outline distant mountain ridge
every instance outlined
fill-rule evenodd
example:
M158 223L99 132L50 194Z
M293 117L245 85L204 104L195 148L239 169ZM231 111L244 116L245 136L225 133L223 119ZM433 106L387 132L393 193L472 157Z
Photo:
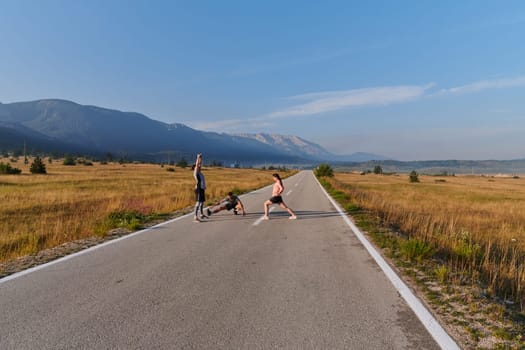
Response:
M416 161L399 161L393 160L369 161L346 163L342 162L337 164L337 169L345 171L360 171L373 170L375 166L379 165L385 173L407 173L413 170L423 174L437 175L444 174L450 175L455 174L503 174L510 175L525 174L525 159L515 159L513 160L438 160Z
M264 133L260 133L256 134L236 134L235 136L241 137L258 141L290 155L297 154L298 150L312 158L317 159L330 159L334 157L334 155L328 152L319 145L301 138L297 136L291 135L270 134Z
M379 155L370 153L362 152L355 152L355 153L348 155L337 155L332 158L333 161L346 162L357 162L378 161L385 161L390 160L392 159Z
M198 152L204 152L209 160L250 163L265 162L290 163L310 163L316 161L329 161L338 157L316 144L296 136L269 134L242 134L234 135L200 131L179 123L167 124L150 118L140 113L126 112L87 105L82 105L69 101L57 99L48 99L35 101L0 104L0 147L5 149L21 143L24 138L29 146L44 151L79 152L102 154L109 152L119 155L160 159L168 155L174 157L191 157Z
M505 173L510 174L525 173L525 159L501 161L496 160L478 161L457 160L400 162L379 155L359 152L348 155L334 155L319 145L296 136L261 133L232 135L221 133L199 131L179 123L169 124L154 120L140 113L119 111L95 106L81 105L70 101L55 99L48 99L36 101L0 104L0 150L21 151L25 143L29 152L50 152L92 155L103 157L109 152L116 157L159 161L174 160L182 158L189 160L198 152L204 153L207 161L219 161L226 164L237 163L244 165L277 164L292 164L310 166L325 162L329 162L340 169L361 171L373 168L380 164L385 172L406 172L416 170L422 173L437 174L445 172L452 173Z

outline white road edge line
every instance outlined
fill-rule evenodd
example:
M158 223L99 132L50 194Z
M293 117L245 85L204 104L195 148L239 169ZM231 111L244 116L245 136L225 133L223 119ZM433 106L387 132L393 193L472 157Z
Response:
M317 182L327 197L356 236L383 271L388 278L431 335L442 349L451 350L460 348L452 338L448 334L439 323L394 271L366 238L363 234L347 216L335 200L331 197L320 183L314 175Z
M264 215L262 216L255 221L252 225L252 226L256 226L260 224L264 219ZM269 209L269 213L271 213L275 208L276 207L272 207Z
M289 190L286 194L287 196L291 194L293 191L294 190Z

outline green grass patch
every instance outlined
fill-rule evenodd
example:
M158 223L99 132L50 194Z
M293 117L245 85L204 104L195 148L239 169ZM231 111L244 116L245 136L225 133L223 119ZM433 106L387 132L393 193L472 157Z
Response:
M478 329L474 327L470 326L465 326L466 331L467 331L470 336L474 341L478 342L483 335L483 333Z
M429 289L426 293L426 295L429 301L435 305L440 305L444 302L442 302L441 294L438 292L430 290Z
M450 271L448 267L444 265L440 265L439 267L435 269L435 274L439 282L444 285L448 283L450 274Z
M123 227L131 230L135 230L141 228L141 222L144 222L146 218L145 216L137 212L129 211L116 211L109 214L108 217L109 225L115 228L118 227Z
M414 261L420 262L433 256L434 250L432 246L426 242L415 238L411 238L401 243L400 250L401 256L406 259L410 261Z
M142 229L144 224L153 220L161 219L167 216L154 213L146 215L135 211L128 211L122 210L120 211L115 211L111 213L103 220L96 225L94 229L94 233L99 236L105 236L109 230L117 228L125 228L131 231Z
M345 210L350 214L359 212L363 209L361 207L354 203L350 203L345 206Z
M506 328L501 328L497 327L492 329L492 332L494 336L500 339L507 340L511 340L513 337L512 333L505 329Z
M334 199L339 202L345 202L350 200L350 199L349 195L342 191L336 190L338 191L332 191L332 193L331 194Z

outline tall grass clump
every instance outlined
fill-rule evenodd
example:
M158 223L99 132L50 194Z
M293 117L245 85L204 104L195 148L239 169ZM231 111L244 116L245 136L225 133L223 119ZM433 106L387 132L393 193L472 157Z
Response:
M411 238L401 243L400 250L402 256L406 259L410 261L416 261L420 262L431 257L434 253L434 250L432 246L426 242L418 239Z
M449 268L445 265L440 265L439 267L435 269L435 274L438 280L441 284L445 284L448 283L450 273Z

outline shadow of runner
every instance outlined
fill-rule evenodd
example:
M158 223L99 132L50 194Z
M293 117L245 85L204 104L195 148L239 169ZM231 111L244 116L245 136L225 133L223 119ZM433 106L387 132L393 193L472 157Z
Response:
M251 212L245 215L240 214L236 215L230 212L224 211L226 212L215 213L208 217L208 219L203 219L206 221L221 221L242 220L253 220L257 219L263 215L264 215L264 212Z
M235 215L232 213L226 212L222 213L218 213L205 220L210 221L218 221L241 220L251 220L258 219L265 214L262 210L258 212L253 212L246 214L246 216L239 215ZM298 220L325 218L340 216L339 212L333 211L293 211L296 215ZM280 208L277 208L269 214L270 219L275 219L288 218L290 215L284 210L280 210Z

